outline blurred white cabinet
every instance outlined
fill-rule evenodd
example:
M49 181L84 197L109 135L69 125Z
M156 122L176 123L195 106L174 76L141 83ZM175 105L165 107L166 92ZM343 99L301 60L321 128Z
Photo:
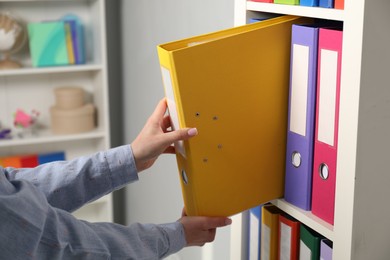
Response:
M26 22L38 22L50 20L56 20L69 13L77 15L83 21L85 36L86 64L78 65L44 67L36 68L32 67L27 43L25 49L12 57L17 59L23 64L23 68L10 70L0 70L0 122L3 127L13 127L13 114L19 107L27 112L35 109L40 112L39 122L45 127L35 137L15 138L9 140L0 140L0 156L16 155L30 153L43 153L57 151L64 151L67 160L110 148L110 138L107 73L105 17L105 0L12 0L6 1L0 0L0 11L8 11L17 16ZM85 90L88 102L92 102L96 108L96 118L97 126L93 131L79 134L61 135L53 135L50 130L50 116L49 109L55 102L54 89L63 86L80 86ZM112 221L113 215L112 196L108 195L87 205L75 212L76 217L90 221Z
M255 2L244 0L235 0L235 25L241 25L247 23L250 18L270 17L285 14L341 21L343 22L343 49L339 119L338 155L335 203L335 221L333 226L328 224L307 211L300 210L282 199L272 202L278 207L333 241L333 259L337 260L382 259L388 259L390 254L388 242L390 238L390 226L388 220L390 213L389 201L390 195L389 153L390 141L390 88L389 84L390 66L390 29L390 17L388 13L390 9L390 1L386 0L371 1L361 0L345 0L345 9L341 10ZM241 243L232 243L232 247ZM232 242L236 235L232 234Z

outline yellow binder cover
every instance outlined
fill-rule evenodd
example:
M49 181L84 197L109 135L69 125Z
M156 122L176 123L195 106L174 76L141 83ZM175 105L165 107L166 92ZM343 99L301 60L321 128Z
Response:
M170 117L174 128L197 127L199 135L189 140L175 144L177 161L180 175L184 204L188 215L221 216L229 216L276 198L283 197L286 140L291 32L292 24L308 22L308 19L291 16L284 16L259 22L164 44L157 46Z

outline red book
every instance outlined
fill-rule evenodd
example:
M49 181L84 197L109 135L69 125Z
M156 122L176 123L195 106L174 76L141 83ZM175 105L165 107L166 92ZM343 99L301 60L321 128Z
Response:
M36 155L25 155L20 157L21 165L21 167L26 168L32 168L38 166L38 156Z

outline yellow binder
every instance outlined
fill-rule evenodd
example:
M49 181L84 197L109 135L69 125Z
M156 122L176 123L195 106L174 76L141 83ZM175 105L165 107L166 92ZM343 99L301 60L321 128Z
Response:
M157 46L169 112L174 128L197 127L199 135L185 142L175 144L184 202L188 215L220 216L229 216L276 198L283 196L285 161L291 32L292 24L308 22L308 19L291 16L284 16L263 21L164 44Z
M261 255L260 259L264 260L265 259L275 260L280 258L278 252L279 248L279 215L283 213L280 209L275 206L271 204L263 205L262 212L262 216L261 239Z

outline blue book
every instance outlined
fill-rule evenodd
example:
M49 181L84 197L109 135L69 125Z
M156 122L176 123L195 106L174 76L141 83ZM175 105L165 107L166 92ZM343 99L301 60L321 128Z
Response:
M319 0L300 0L300 5L303 6L308 6L315 7L319 6Z
M83 25L81 21L77 16L72 14L65 15L62 19L70 24L72 37L74 54L75 58L75 64L85 64L86 62L85 51L84 34L84 30Z
M334 0L319 0L319 5L320 7L329 8L334 8Z
M248 232L249 236L248 253L248 260L256 260L260 259L261 251L260 253L261 247L261 225L262 221L261 214L262 205L249 209L249 213L248 228L249 228Z
M38 165L51 162L56 161L64 161L65 159L65 153L63 152L54 152L50 153L40 154L38 156Z

